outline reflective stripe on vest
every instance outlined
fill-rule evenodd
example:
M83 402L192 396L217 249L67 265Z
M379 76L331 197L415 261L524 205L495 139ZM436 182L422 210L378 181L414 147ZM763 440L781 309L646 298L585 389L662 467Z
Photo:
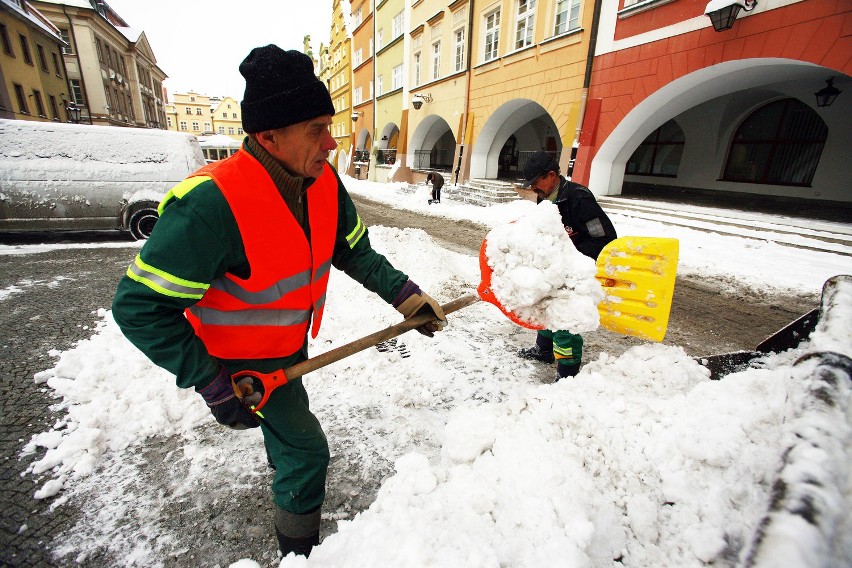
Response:
M250 268L250 276L246 280L229 273L212 282L200 302L186 311L186 316L212 356L228 359L270 358L290 355L302 347L311 319L313 336L318 332L322 317L337 228L337 178L327 164L323 173L306 191L311 239L310 243L267 172L255 158L241 149L231 157L203 168L192 175L211 177L227 200L238 226Z

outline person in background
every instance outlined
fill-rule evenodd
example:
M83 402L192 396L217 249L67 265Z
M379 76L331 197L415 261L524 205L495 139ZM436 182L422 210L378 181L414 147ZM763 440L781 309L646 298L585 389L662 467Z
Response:
M440 203L440 199L441 189L444 184L444 179L440 173L436 172L431 172L427 174L426 183L432 183L432 198L428 202L428 204L436 203Z
M529 158L524 167L525 186L535 192L538 203L548 199L557 206L564 226L577 250L592 259L596 259L605 245L617 237L615 228L588 188L564 178L554 157L543 151L538 151ZM556 362L556 380L578 374L581 365L583 337L566 330L540 330L537 334L535 346L519 350L520 357L550 363Z
M259 420L236 395L231 375L246 369L266 373L291 366L308 358L308 329L316 338L322 319L332 265L395 307L406 319L424 311L434 318L417 330L430 336L446 324L441 306L370 246L369 235L340 179L326 159L337 144L328 131L335 110L327 88L315 75L309 56L269 45L253 49L238 67L246 82L242 119L247 138L235 155L200 169L171 190L160 205L160 217L153 232L118 285L113 304L113 317L127 338L156 364L175 374L177 387L196 389L218 423L236 429L261 427L273 476L274 523L280 551L307 556L318 541L330 448L319 422L309 408L308 394L299 377L273 390Z

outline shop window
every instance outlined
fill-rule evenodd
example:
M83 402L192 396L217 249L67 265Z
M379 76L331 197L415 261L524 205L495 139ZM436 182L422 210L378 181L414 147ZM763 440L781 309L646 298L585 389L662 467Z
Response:
M674 120L670 120L650 134L639 146L627 162L625 173L632 175L640 175L670 177L676 177L683 151L685 140L682 130Z
M736 132L731 143L722 179L728 181L781 185L809 186L813 179L827 136L828 128L814 110L797 99L787 98L770 103L758 109L745 119Z

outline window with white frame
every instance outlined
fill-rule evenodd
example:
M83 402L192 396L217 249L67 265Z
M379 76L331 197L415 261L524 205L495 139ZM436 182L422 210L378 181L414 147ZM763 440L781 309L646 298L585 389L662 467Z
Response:
M556 11L554 35L561 34L579 27L580 5L580 0L558 0L556 4Z
M363 21L362 10L360 6L352 15L353 22L353 26L357 28L362 22Z
M183 131L187 131L187 122L183 121L180 121L180 130Z
M362 86L359 86L354 89L353 96L353 104L356 105L360 104L363 100Z
M392 71L392 87L394 90L403 87L403 65L401 64L394 67Z
M533 37L536 0L518 0L517 9L516 28L515 49L520 49L531 45L533 41Z
M456 72L462 71L464 67L465 51L465 28L461 28L455 31L455 42L454 53L455 57L454 68Z
M192 124L192 130L195 131L200 131L200 126L198 122L194 121L190 124Z
M485 23L484 27L485 31L484 46L484 61L489 61L496 59L498 52L500 25L500 11L497 10L485 16Z
M354 67L358 67L363 61L363 57L362 48L357 49L353 54L353 65Z
M383 87L383 75L379 75L377 78L376 93L377 96L381 96L384 92Z
M394 39L398 37L403 33L404 14L403 10L393 17L392 24L392 36Z
M377 32L376 43L376 48L377 50L381 50L384 44L383 35L383 29L379 29Z
M374 95L374 84L373 80L370 80L369 85L369 98L371 98L372 99Z
M438 42L433 43L433 47L432 52L433 52L432 63L432 80L436 80L440 78L441 52L441 41L436 41Z
M414 54L413 59L413 83L416 87L416 85L420 85L421 81L421 53L419 52Z

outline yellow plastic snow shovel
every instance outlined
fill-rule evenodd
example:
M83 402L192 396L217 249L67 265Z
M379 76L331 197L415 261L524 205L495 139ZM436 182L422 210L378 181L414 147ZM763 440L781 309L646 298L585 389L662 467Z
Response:
M630 236L616 239L606 245L596 260L597 273L596 277L605 291L605 298L598 306L602 327L615 332L660 342L665 335L669 317L675 282L679 248L677 239ZM491 272L485 252L487 242L483 242L480 254L482 281L478 289L480 299L493 304L515 323L530 329L542 329L542 327L525 322L509 310L505 309L491 289Z
M650 237L639 237L631 236L617 239L609 243L600 254L596 263L598 270L596 277L601 283L605 293L605 300L598 305L602 327L615 332L655 341L662 341L666 333L675 283L679 249L677 239Z
M596 263L598 271L596 277L604 289L606 299L598 306L601 317L601 325L611 331L660 342L666 331L674 288L678 255L678 241L674 239L651 237L622 237L611 242L603 249ZM260 401L247 405L255 414L264 406L273 390L289 381L435 320L434 315L420 314L287 368L268 373L248 370L234 373L233 380L249 377L253 382L239 381L233 385L240 400L256 392L261 394ZM444 313L448 315L481 300L491 303L497 307L515 323L531 329L538 329L503 307L490 288L492 272L486 254L487 241L483 241L480 252L481 282L477 289L478 295L464 295L442 306Z

